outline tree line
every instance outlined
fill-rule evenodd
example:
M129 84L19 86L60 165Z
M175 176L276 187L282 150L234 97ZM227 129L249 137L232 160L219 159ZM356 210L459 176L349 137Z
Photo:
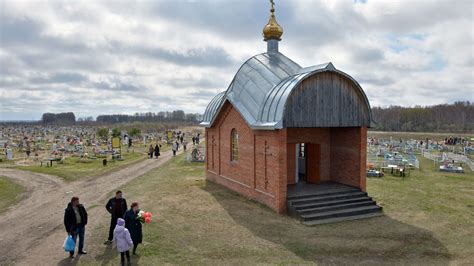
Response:
M42 120L41 118L42 123L49 124L73 124L76 122L76 118L73 112L65 112L63 113L44 113L42 116Z
M384 131L398 131L421 132L450 132L461 133L474 132L474 104L467 101L462 101L451 104L445 104L430 106L400 107L402 106L390 106L386 108L378 107L372 108L372 112L375 123L373 130Z
M141 122L188 122L195 123L199 122L200 114L186 113L182 110L176 110L174 111L165 111L154 113L155 112L137 113L133 115L118 114L106 115L100 115L96 117L95 122L109 124L118 123ZM73 112L68 112L66 113L44 113L42 116L41 122L45 124L68 124L76 122L76 118ZM77 119L77 122L94 122L94 118L91 116Z
M372 108L373 119L375 122L372 129L379 131L397 131L420 132L446 132L463 133L474 132L474 104L468 101L462 101L451 104L445 104L429 106L401 107L403 106L376 107ZM198 114L186 113L182 110L140 113L132 115L115 114L111 115L98 115L95 123L99 123L108 124L138 122L172 123L176 122L199 123L201 116ZM42 122L47 123L68 124L76 122L75 113L69 112L67 113L45 113L42 117ZM86 118L80 118L77 122L90 122L94 123L91 116Z
M163 111L156 113L152 112L140 113L135 113L134 115L112 114L114 115L99 115L96 119L97 122L106 123L113 123L136 122L199 122L199 114L186 113L182 110L176 110L171 112L167 111Z

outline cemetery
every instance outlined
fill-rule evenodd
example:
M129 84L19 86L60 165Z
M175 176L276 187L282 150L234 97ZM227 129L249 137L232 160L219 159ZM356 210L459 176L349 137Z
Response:
M459 141L453 142L451 137L444 137L441 133L436 140L427 138L417 139L412 138L405 140L400 139L395 140L391 135L388 139L382 138L368 138L367 170L368 168L367 176L374 176L374 171L384 172L389 171L391 175L395 174L402 176L409 175L411 170L419 170L421 166L418 158L422 157L432 161L433 165L437 167L440 172L464 173L464 169L467 168L471 171L474 171L474 152L473 154L474 140L470 136L456 137Z
M170 150L173 142L177 140L177 130L170 130L162 132L151 132L130 136L127 131L122 130L97 127L79 127L29 126L15 127L2 125L0 133L0 167L13 167L17 169L55 175L71 181L84 177L94 177L118 170L146 159L149 145L161 145L163 151ZM196 130L186 132L191 136ZM195 147L197 153L201 148Z

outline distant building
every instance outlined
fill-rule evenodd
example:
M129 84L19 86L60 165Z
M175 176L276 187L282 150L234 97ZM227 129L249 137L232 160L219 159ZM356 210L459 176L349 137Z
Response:
M263 37L267 44L267 52L251 57L240 68L226 91L220 93L214 97L205 110L202 125L206 127L206 162L207 178L253 199L265 204L280 213L286 213L291 205L290 199L305 191L323 192L327 189L333 191L348 189L365 195L366 183L366 150L367 128L371 126L372 116L368 100L360 85L349 75L335 68L331 62L304 68L279 52L278 45L284 31L276 20L272 4L270 20L263 30Z

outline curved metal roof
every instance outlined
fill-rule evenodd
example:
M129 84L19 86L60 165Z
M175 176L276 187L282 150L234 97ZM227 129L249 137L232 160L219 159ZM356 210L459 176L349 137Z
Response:
M218 93L211 101L206 108L201 125L206 126L210 126L210 124L209 124L213 119L213 117L217 112L223 101L225 95L225 91Z
M243 64L237 72L227 90L225 94L225 99L229 100L232 104L240 113L251 127L256 121L259 111L259 107L262 103L267 93L276 85L286 78L297 73L302 68L284 55L278 52L271 53L263 53L252 57ZM201 125L206 126L211 126L220 107L214 108L216 96L207 107ZM220 103L221 107L224 101L224 99Z
M201 125L211 127L216 117L226 100L230 102L242 116L249 126L254 129L279 129L283 128L283 117L286 103L293 90L306 78L317 73L328 72L334 72L342 75L351 80L357 87L369 109L369 118L372 122L372 116L368 100L364 92L358 83L351 77L345 73L336 69L332 63L323 64L302 68L297 64L282 54L278 52L276 53L265 53L254 56L245 62L238 71L226 92L219 93L210 103L207 107Z
M324 72L335 72L347 78L353 82L359 90L359 92L363 97L364 102L369 108L369 118L372 122L372 116L369 102L363 90L360 86L357 81L347 74L335 68L332 63L327 63L304 68L302 68L298 73L283 80L276 86L272 88L266 96L264 101L260 109L257 121L254 126L264 128L279 129L283 127L282 122L286 103L293 90L306 78L313 75Z

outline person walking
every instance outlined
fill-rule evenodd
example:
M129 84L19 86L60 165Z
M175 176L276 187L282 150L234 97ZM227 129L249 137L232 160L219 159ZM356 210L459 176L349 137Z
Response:
M150 156L150 160L151 159L153 158L153 153L154 151L152 143L151 145L150 143L148 155Z
M138 218L139 206L137 202L135 202L131 204L131 209L127 210L124 216L125 223L125 227L129 230L133 244L133 255L136 255L136 250L138 246L138 244L142 243L142 225L139 219L136 218Z
M129 250L133 245L133 241L132 241L130 233L128 229L124 227L125 223L125 219L119 218L117 220L117 224L114 230L113 244L117 249L120 254L121 258L121 265L124 266L125 264L125 258L126 256L128 266L129 265L131 265L130 255Z
M67 233L72 236L76 244L79 237L78 254L87 254L87 252L83 250L84 244L85 231L85 227L87 224L88 216L86 210L83 205L79 203L79 197L72 197L71 201L65 210L64 219L64 225ZM70 258L74 258L74 251L70 251Z
M160 155L160 148L158 144L157 143L154 149L155 158L156 158L157 160Z
M172 148L173 156L176 156L177 148L177 143L173 143Z
M182 142L184 152L186 152L187 148L187 146L188 142L185 140L184 139L183 144Z
M127 210L127 204L126 199L122 197L122 191L118 190L116 193L115 197L109 199L105 207L107 211L111 214L111 219L110 223L108 240L103 243L106 244L111 244L113 239L113 235L116 224L118 218L122 218L124 214Z

